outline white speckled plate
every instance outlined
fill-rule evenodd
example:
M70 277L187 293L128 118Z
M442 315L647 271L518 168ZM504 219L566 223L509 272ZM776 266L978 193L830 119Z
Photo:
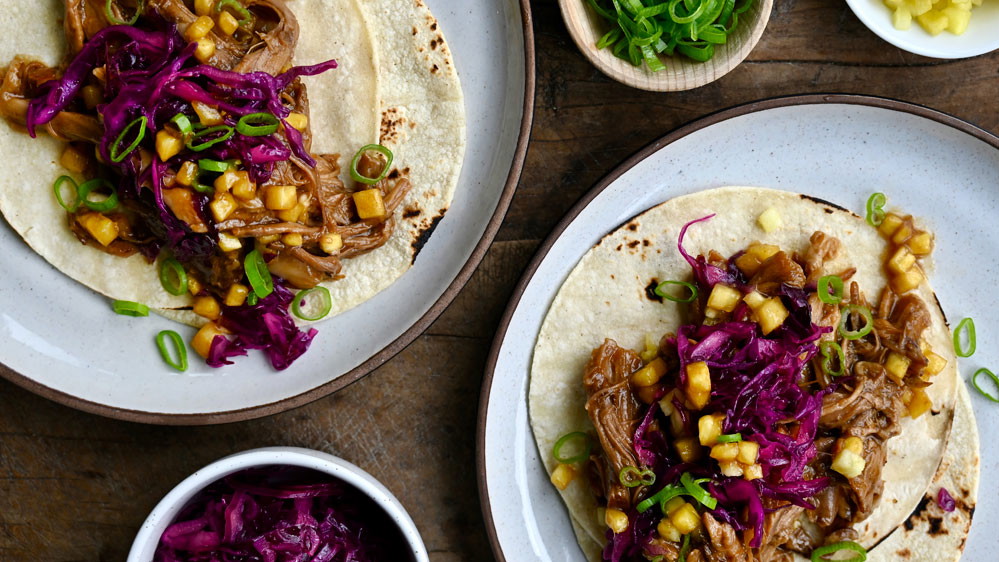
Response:
M993 234L999 202L999 138L958 119L924 108L890 100L859 96L831 95L793 97L759 102L714 114L667 135L627 161L603 180L568 214L541 248L518 287L497 334L487 367L479 415L479 488L488 529L496 556L501 560L569 561L582 559L568 515L541 462L528 423L527 390L533 347L550 303L574 265L600 238L643 210L674 196L723 185L758 185L805 193L860 211L872 191L884 191L892 204L925 219L937 236L933 285L950 319L975 316L979 343L977 354L960 365L962 379L981 366L999 367L999 347L982 344L999 339L999 315L980 312L995 303L993 281L999 273L999 247ZM969 560L993 560L995 541L987 533L999 514L999 482L986 476L982 480L975 520L964 555ZM979 428L999 426L999 407L971 392ZM983 474L999 467L999 443L985 439L981 451Z
M285 372L275 372L258 353L237 361L236 365L215 371L196 360L184 375L169 369L160 358L153 336L164 329L186 330L179 325L159 317L135 319L112 315L108 300L65 277L39 257L0 219L0 375L34 392L77 408L117 418L154 423L187 424L228 422L262 416L304 404L343 387L371 371L408 345L446 308L482 259L506 212L522 168L533 108L534 84L533 37L528 0L425 0L445 31L462 81L466 103L468 144L459 187L451 207L410 270L399 281L364 304L316 326L320 332L309 352Z

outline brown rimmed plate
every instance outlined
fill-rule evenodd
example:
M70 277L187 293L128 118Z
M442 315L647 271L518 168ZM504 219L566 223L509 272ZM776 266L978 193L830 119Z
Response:
M534 343L553 298L576 263L601 237L641 212L671 197L724 185L755 185L807 193L860 211L873 190L887 193L890 203L926 219L937 237L935 284L941 304L952 318L975 315L979 334L999 334L999 316L979 314L982 304L994 302L990 281L999 269L999 245L994 244L994 213L999 204L999 138L951 115L899 101L856 95L807 95L760 101L713 114L681 128L652 143L605 177L571 210L542 245L516 289L499 328L488 361L480 404L477 441L480 498L493 551L499 560L583 560L564 504L547 477L529 425L527 395ZM985 481L977 508L976 521L989 521L999 514L999 483ZM992 559L984 525L972 526L965 551L969 560ZM972 401L979 427L999 423L999 408L972 392ZM962 379L982 365L999 365L999 350L980 348L972 360L961 364ZM983 441L980 459L985 467L999 462L999 443ZM895 551L882 549L888 561ZM881 543L890 545L898 533Z
M244 358L231 368L197 374L178 374L162 364L152 335L178 325L161 318L126 319L111 314L107 300L63 276L28 248L4 221L0 225L0 359L0 376L40 395L75 408L115 418L148 423L186 425L232 422L269 415L308 403L336 391L361 378L405 348L439 316L466 283L487 250L509 206L523 166L533 113L534 85L534 42L528 0L425 0L446 33L465 90L468 142L459 188L451 207L424 247L414 265L397 283L363 304L316 326L321 331L309 352L287 371L275 373L260 356Z

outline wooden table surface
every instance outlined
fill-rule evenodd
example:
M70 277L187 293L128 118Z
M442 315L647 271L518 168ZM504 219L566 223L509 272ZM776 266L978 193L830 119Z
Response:
M232 452L268 445L293 445L319 449L345 457L381 478L408 508L422 532L433 561L491 560L476 487L475 418L484 366L493 335L510 294L537 246L574 202L619 162L670 130L719 109L768 97L801 93L845 92L887 96L934 107L999 134L999 53L954 62L922 58L893 48L865 28L842 0L776 0L769 27L750 58L720 81L690 92L655 94L628 89L605 78L582 57L568 36L554 0L532 1L538 57L536 113L526 168L504 225L481 267L445 314L407 349L366 378L336 394L295 410L260 420L213 427L158 427L121 422L82 413L37 397L9 383L0 381L0 561L123 561L141 521L166 492L195 469Z

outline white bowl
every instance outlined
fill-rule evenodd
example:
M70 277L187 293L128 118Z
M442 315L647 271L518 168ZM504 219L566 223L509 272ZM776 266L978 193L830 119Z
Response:
M904 50L924 56L943 59L953 59L973 57L999 49L999 0L984 0L983 5L974 8L968 30L963 35L957 36L946 31L936 36L929 35L914 19L910 30L896 30L892 23L892 11L880 0L847 0L848 5L860 20L872 31L886 41Z
M216 461L197 471L184 480L166 495L152 511L139 530L128 555L127 562L152 562L156 548L163 533L186 504L199 492L210 484L230 474L249 468L272 465L283 465L307 468L329 474L349 484L366 495L389 516L407 542L415 562L428 562L429 558L424 544L416 526L400 502L376 479L358 467L340 458L315 450L291 447L271 447L251 450L235 454Z

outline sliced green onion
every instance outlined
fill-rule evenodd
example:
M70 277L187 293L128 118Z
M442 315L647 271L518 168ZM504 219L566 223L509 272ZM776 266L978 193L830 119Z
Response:
M93 211L104 212L110 211L114 209L118 206L118 198L115 186L105 179L97 178L88 181L78 187L78 197L80 202L85 206ZM103 200L95 201L89 198L90 194L99 189L105 189L111 192Z
M717 506L717 499L712 496L709 492L701 487L700 484L706 481L710 481L710 479L699 479L695 481L689 473L684 473L680 478L681 483L689 495L709 509L715 509Z
M636 509L638 513L643 513L657 504L664 504L673 498L682 495L687 495L688 493L682 485L670 484L664 487L656 493L637 504Z
M858 543L851 541L843 541L815 549L811 555L811 562L825 562L832 559L824 558L828 555L845 550L856 552L856 556L849 558L837 558L835 562L865 562L867 559L867 551Z
M258 304L259 298L256 293L251 291L247 296L246 303L250 306L254 306Z
M649 469L640 469L634 466L625 466L619 473L619 480L622 485L629 488L641 486L649 486L655 484L655 473Z
M297 294L292 302L292 312L298 317L303 320L310 321L317 321L327 316L330 312L332 308L332 300L329 290L322 286L318 286L310 289L302 290Z
M187 148L195 152L200 152L208 149L217 144L225 141L231 138L235 133L235 128L225 125L219 125L217 126L209 127L196 132L189 139L186 144ZM221 132L221 135L199 143L203 139Z
M866 220L871 226L876 227L881 225L886 215L884 209L887 199L884 193L878 192L874 192L869 198L866 204Z
M181 337L177 332L170 330L165 330L158 333L156 337L156 342L163 359L168 365L181 372L187 371L188 366L187 349ZM171 353L167 346L166 340L168 337L171 341L175 352Z
M831 376L840 376L844 374L843 372L845 361L846 361L844 352L841 346L834 341L823 341L820 345L820 352L823 358L821 365L824 371ZM839 367L833 370L833 362Z
M179 113L170 120L171 123L175 124L185 139L194 133L194 127L188 116L182 113Z
M68 212L74 213L78 210L81 203L81 199L79 195L79 187L76 181L70 176L64 175L57 178L53 185L53 188L57 201L62 208ZM62 192L62 188L63 184L68 182L72 186L71 190L74 196L72 205L66 202Z
M687 562L687 557L691 549L691 536L688 532L688 534L683 535L683 538L680 551L678 557L678 562Z
M369 185L375 184L382 180L389 173L394 157L393 152L386 147L379 144L370 144L361 148L356 154L352 160L350 168L350 174L352 179L357 182ZM362 156L369 151L375 151L385 156L386 160L381 173L377 178L369 178L363 175L357 170L357 166Z
M841 310L841 319L839 323L838 330L839 334L844 338L848 340L855 340L863 337L867 335L872 331L874 322L871 311L866 307L858 305L848 305ZM853 312L859 314L864 318L864 323L863 327L855 331L851 331L846 327Z
M188 276L183 266L174 258L163 259L160 265L159 275L162 286L169 293L176 296L182 295L188 291Z
M954 331L953 338L954 349L957 356L964 358L970 357L976 352L976 334L974 320L970 317L962 319ZM962 345L962 334L966 333L967 343L966 347Z
M844 282L839 276L833 275L828 275L820 278L817 285L817 293L821 302L828 304L838 304L842 301L844 288ZM830 287L832 290L830 293Z
M149 308L145 305L136 302L119 300L112 301L112 309L116 314L135 317L144 317L149 315Z
M553 456L559 463L568 464L572 464L583 461L589 458L592 446L589 436L584 432L573 432L562 436L556 442L553 447ZM563 456L562 451L566 444L574 441L580 442L581 449L579 453L569 456Z
M992 379L997 391L999 391L999 377L990 370L986 368L981 368L972 375L971 380L973 387L983 396L993 402L999 403L999 393L994 395L981 388L977 381L978 377L983 374Z
M210 159L200 159L198 162L199 169L203 171L218 173L225 173L231 166L230 162Z
M145 135L148 122L146 117L142 116L128 124L115 140L110 149L110 155L112 162L117 163L121 162L138 147ZM122 151L121 146L130 131L137 126L139 130L135 135L134 140Z
M105 7L105 14L109 22L115 25L128 25L130 26L135 24L144 10L144 0L138 0L135 13L130 20L121 20L115 15L112 9L112 0L106 0Z
M244 26L252 22L252 14L237 0L220 0L215 7L216 12L220 13L228 7L240 17L237 21L240 26Z
M214 192L214 186L209 184L204 184L199 181L199 179L195 179L191 187L197 192L206 194Z
M740 442L743 440L741 434L742 433L736 433L732 434L723 434L718 436L716 440L717 443L727 443Z
M674 302L683 303L689 303L694 301L698 295L697 287L691 283L680 281L667 280L658 284L653 292L660 297ZM689 296L683 297L675 296L667 291L668 286L673 286L673 285L685 287L689 291Z
M243 116L239 120L236 127L237 132L245 136L264 136L272 134L277 131L280 120L271 113L261 112Z
M244 268L246 276L255 294L260 298L265 298L273 292L273 279L265 261L259 250L253 250L247 254L244 260Z

